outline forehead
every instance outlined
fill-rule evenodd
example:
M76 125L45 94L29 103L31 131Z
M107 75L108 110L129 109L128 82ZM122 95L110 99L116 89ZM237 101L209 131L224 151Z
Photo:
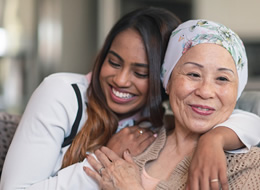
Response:
M131 28L124 30L117 34L113 40L111 46L111 47L114 46L125 45L130 46L135 44L136 46L138 45L143 48L144 48L144 45L143 40L140 34L135 30ZM131 43L132 42L134 43Z
M199 44L189 49L180 59L178 63L181 62L195 62L200 64L206 67L209 66L219 67L223 67L231 69L235 72L236 70L235 62L234 62L233 58L229 52L223 47L219 45L215 44Z
M136 30L132 29L128 29L119 33L114 39L111 45L110 50L114 52L119 55L122 59L126 61L133 62L147 63L147 59L146 50L144 45L143 40L141 36Z

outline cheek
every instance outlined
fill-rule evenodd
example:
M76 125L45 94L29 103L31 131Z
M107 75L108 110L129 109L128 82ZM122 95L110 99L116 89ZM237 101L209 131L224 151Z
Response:
M169 98L171 106L173 109L177 107L178 107L179 103L177 103L184 99L185 95L185 92L186 90L184 86L185 85L183 81L184 80L172 80L175 82L171 82L169 85ZM174 109L173 111L175 111Z
M176 96L176 98L181 99L183 99L193 91L195 87L194 86L190 81L182 77L178 78L177 77L171 85L171 89L173 94L172 96Z
M220 87L219 90L219 96L223 104L223 105L227 105L231 109L235 106L236 102L237 94L237 86L235 85L231 85L233 86L227 86L223 88Z
M148 94L148 88L149 90L148 85L148 79L141 81L138 82L137 80L137 84L139 85L137 85L139 90L145 97L146 99Z
M99 80L103 93L104 91L104 87L108 79L108 77L111 72L111 67L107 66L109 65L104 62L102 66L101 67L100 73L99 76Z
M105 78L111 75L114 74L114 69L105 61L101 67L99 78L100 82L104 81L105 80L107 79Z
M100 75L102 78L107 75L108 72L109 74L110 66L109 68L109 64L106 63L106 61L102 64L100 72Z

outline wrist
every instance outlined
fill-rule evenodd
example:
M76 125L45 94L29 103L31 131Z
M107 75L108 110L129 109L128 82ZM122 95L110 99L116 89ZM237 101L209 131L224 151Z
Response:
M211 130L201 136L199 140L199 143L201 143L214 144L215 147L217 145L223 149L225 149L225 134L223 134L223 130L222 129L220 130L217 128L215 128Z
M236 133L231 129L227 127L223 126L219 126L221 127L217 127L209 131L203 135L201 136L201 140L204 141L211 143L217 143L213 145L215 146L218 145L222 147L225 150L232 150L240 148L244 146L244 145L240 140Z

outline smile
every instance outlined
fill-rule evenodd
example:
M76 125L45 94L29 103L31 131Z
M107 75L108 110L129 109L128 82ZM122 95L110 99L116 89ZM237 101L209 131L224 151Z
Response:
M129 99L133 97L133 95L129 93L121 92L118 91L113 88L112 87L112 92L116 97L124 99Z
M211 109L205 108L197 107L197 109L205 111L209 111Z
M208 115L211 115L215 110L214 108L206 106L198 105L190 105L193 111L200 115L206 115L204 116Z

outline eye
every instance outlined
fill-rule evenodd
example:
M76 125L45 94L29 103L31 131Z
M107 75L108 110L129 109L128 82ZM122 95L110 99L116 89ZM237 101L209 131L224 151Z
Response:
M143 74L136 72L135 71L135 75L139 78L148 78L149 76L149 74Z
M218 77L217 80L222 81L228 81L230 80L226 77Z
M115 62L110 59L108 61L111 66L115 68L119 68L121 65Z
M201 76L200 75L196 73L188 73L187 75L191 77L197 78Z

